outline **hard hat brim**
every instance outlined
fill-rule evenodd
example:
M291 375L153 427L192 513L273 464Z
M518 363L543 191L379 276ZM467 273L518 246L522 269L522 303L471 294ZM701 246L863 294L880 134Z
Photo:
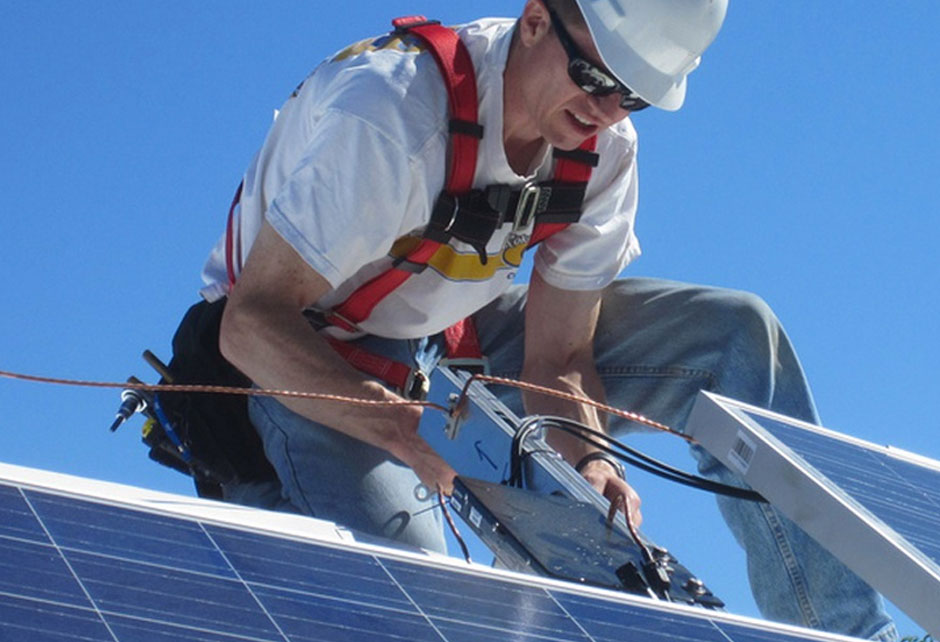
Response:
M702 53L712 42L720 29L726 13L727 0L593 0L577 0L601 60L616 78L651 105L669 111L678 110L684 102L687 89L687 77L700 63Z

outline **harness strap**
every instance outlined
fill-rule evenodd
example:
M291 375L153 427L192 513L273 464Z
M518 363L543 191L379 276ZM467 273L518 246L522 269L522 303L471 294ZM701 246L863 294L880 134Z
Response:
M229 291L234 286L236 279L235 261L234 217L234 212L240 201L244 182L242 181L238 186L229 209L226 228L225 253L226 268L228 279Z
M392 20L396 33L401 35L410 34L418 37L432 54L444 79L451 117L450 128L450 143L452 148L446 190L452 193L460 193L470 190L474 179L478 147L483 135L483 129L478 122L478 106L475 70L468 51L455 32L436 21L427 20L424 16L407 16Z
M351 365L358 370L374 377L397 388L403 392L407 391L409 380L412 376L412 369L403 363L363 350L347 342L334 339L327 339L333 349Z
M555 163L554 181L563 185L572 184L580 189L580 199L583 200L584 193L593 168L598 164L599 158L595 152L597 140L597 136L592 136L581 144L576 150L569 151L553 149L553 155ZM551 221L544 217L541 221L537 221L530 238L528 247L532 247L565 228L570 222L558 221ZM577 209L580 216L580 201Z
M452 116L450 131L451 154L445 191L454 195L470 191L475 173L478 148L483 132L478 122L478 103L475 72L468 50L454 31L422 16L406 16L392 21L396 34L417 36L432 54L443 77L448 96L449 109ZM348 331L354 331L357 324L369 316L378 303L407 280L414 272L414 266L425 266L443 242L424 237L416 248L386 271L362 285L349 298L324 316L327 322Z

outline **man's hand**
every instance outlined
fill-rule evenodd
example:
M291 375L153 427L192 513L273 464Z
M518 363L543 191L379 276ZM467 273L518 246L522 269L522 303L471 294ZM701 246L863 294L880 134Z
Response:
M588 463L581 470L582 476L599 492L613 504L620 502L620 507L628 521L634 528L638 528L642 522L642 514L640 509L641 499L631 486L619 476L618 471L609 463L602 460L596 460Z
M392 441L383 446L404 463L411 467L424 485L433 492L440 485L445 495L451 495L453 491L453 482L456 472L449 464L435 452L428 442L418 434L418 427L423 408L417 406L402 406L398 419L398 432Z

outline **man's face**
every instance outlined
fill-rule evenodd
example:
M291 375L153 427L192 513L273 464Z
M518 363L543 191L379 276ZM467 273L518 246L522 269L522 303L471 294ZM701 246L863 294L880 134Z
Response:
M558 30L550 28L551 22L543 3L538 3L547 22L547 28L532 48L531 80L527 100L529 114L542 136L551 144L561 149L573 149L580 145L583 141L627 117L630 112L620 106L621 94L616 92L603 96L591 95L575 84L568 73L569 55L559 38ZM564 25L563 28L585 59L604 70L600 57L586 28L573 25Z

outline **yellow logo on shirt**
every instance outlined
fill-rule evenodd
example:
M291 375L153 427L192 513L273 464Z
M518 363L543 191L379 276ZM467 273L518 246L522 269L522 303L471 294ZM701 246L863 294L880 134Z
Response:
M396 49L404 53L413 52L422 52L425 48L417 38L405 35L404 37L392 34L387 34L377 38L367 39L354 44L341 51L332 58L330 62L339 62L358 55L364 52Z
M443 245L437 249L428 262L428 266L447 279L457 281L483 281L491 279L499 272L509 270L514 271L519 268L529 239L528 235L510 235L500 253L487 253L487 263L483 265L476 251L462 252L448 245ZM396 259L405 257L422 241L421 236L408 236L397 239L389 255Z

